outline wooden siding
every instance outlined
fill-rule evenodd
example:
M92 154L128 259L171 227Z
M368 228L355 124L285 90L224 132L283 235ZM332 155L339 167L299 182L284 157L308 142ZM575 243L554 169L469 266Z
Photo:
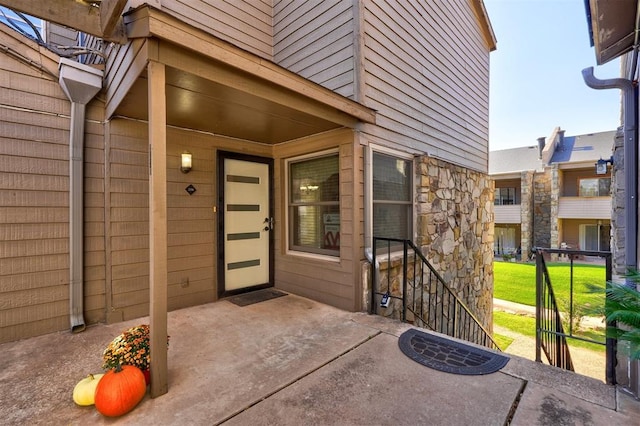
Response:
M29 60L29 64L5 53L0 54L0 170L0 342L15 340L69 328L69 143L70 105L55 76L59 57L10 31L0 31L0 42ZM102 175L104 160L102 149L102 127L100 122L104 109L99 101L88 106L84 156L87 162L85 169L85 261L84 265L85 287L85 321L90 324L104 319L104 257L102 215L103 192Z
M276 225L278 230L275 237L275 283L278 288L347 310L360 310L362 297L359 282L360 261L362 250L362 242L358 237L363 232L360 223L362 210L360 205L362 190L359 186L363 183L361 173L354 173L361 169L361 152L354 152L354 133L349 130L341 130L274 147L275 167L275 187L283 189L276 192ZM340 166L340 216L341 220L340 233L340 257L334 261L292 252L287 253L286 228L286 200L285 159L334 148L339 148Z
M46 22L45 25L45 40L49 45L54 46L77 46L78 33L77 31L54 23Z
M216 269L217 223L213 208L216 204L215 167L216 150L221 149L269 157L272 147L218 137L202 133L169 127L167 135L167 205L168 227L168 308L172 310L214 301L217 293ZM147 123L117 118L110 123L109 160L109 194L106 220L109 225L108 245L110 249L110 262L108 269L112 283L112 297L110 310L118 313L111 316L111 321L126 320L149 314L149 233L148 156ZM186 175L179 171L180 155L185 149L193 153L193 170ZM197 191L190 196L185 189L191 183Z
M335 0L318 2L305 2L276 1L274 5L274 62L312 81L330 89L342 95L353 99L355 95L355 26L353 0Z
M374 143L413 152L425 152L432 156L466 167L486 173L488 166L489 51L468 0L413 2L399 2L383 0L363 1L364 27L364 104L378 111L376 126L366 125L362 128Z
M269 60L273 59L272 9L271 0L240 0L230 1L208 0L162 0L162 10L197 28L201 29L252 53Z
M521 207L518 203L517 205L498 205L494 206L494 223L499 224L517 224L521 223Z
M611 197L559 197L558 214L558 218L563 219L575 218L576 219L610 219L612 214L611 201Z

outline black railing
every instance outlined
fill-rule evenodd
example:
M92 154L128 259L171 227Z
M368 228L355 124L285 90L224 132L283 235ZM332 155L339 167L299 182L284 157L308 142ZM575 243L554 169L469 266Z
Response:
M581 316L577 311L574 301L574 260L583 258L604 259L605 263L605 283L610 283L612 276L612 268L611 253L607 252L561 249L536 248L532 249L536 256L536 361L542 362L542 353L544 353L550 365L573 371L574 367L570 353L567 338L584 341L595 344L606 346L606 379L609 384L615 384L615 340L607 337L604 342L598 340L585 338L575 334L574 325ZM569 260L569 289L568 302L561 311L558 305L558 300L555 295L545 258L555 255ZM563 326L563 317L568 329Z
M375 237L373 241L373 255L371 305L371 313L378 314L380 308L385 309L387 314L396 312L401 320L418 326L494 349L501 350L490 334L462 301L446 284L443 279L430 264L422 253L410 240L406 240ZM383 277L376 264L386 262L386 276Z

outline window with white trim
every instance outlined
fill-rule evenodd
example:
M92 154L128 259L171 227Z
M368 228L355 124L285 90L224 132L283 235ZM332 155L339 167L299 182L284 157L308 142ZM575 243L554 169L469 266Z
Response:
M385 238L412 239L413 210L412 193L412 161L375 151L372 156L373 194L373 236Z
M288 196L289 245L290 250L335 256L339 256L340 244L340 215L339 192L339 156L337 152L332 152L321 156L288 161L288 183L289 187Z

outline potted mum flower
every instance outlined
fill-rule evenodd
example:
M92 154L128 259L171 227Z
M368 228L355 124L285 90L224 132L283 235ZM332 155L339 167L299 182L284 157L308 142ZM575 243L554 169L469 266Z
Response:
M130 365L138 367L144 374L148 384L149 382L149 370L151 360L149 346L149 326L145 323L126 330L110 342L103 354L103 369L113 369L120 365Z

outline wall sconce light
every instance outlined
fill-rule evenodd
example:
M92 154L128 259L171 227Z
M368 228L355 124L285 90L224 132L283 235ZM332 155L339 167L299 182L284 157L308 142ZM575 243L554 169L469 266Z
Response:
M180 171L185 174L192 170L192 155L189 151L184 151L181 155L181 162Z
M607 165L609 164L613 165L613 157L609 158L611 159L605 159L607 160L600 158L595 164L596 170L596 174L599 175L603 175L607 174Z

